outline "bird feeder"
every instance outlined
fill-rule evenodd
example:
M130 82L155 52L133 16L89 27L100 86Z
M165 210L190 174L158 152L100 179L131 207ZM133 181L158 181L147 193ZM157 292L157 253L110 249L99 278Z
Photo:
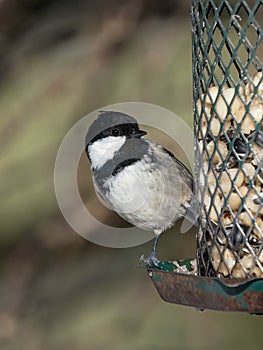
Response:
M163 262L159 269L147 268L149 274L162 298L169 302L193 306L199 309L213 309L225 311L240 311L259 314L263 314L263 96L263 77L262 73L263 49L262 34L263 14L263 1L241 0L237 1L217 0L192 0L192 32L193 80L195 151L195 170L196 194L200 207L200 219L197 229L197 252L195 260L178 261L175 263Z

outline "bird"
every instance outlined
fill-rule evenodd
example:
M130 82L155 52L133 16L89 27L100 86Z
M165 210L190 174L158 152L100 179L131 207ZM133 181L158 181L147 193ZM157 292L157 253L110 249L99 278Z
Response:
M195 206L193 176L186 166L164 147L145 138L147 132L139 128L137 120L132 116L118 111L100 111L97 118L90 126L87 132L85 140L85 151L90 162L94 188L98 195L121 217L135 227L154 232L155 237L151 253L149 258L141 257L140 261L144 261L147 266L158 266L159 260L156 253L157 244L160 234L172 227L179 218L185 217L194 224L199 216Z

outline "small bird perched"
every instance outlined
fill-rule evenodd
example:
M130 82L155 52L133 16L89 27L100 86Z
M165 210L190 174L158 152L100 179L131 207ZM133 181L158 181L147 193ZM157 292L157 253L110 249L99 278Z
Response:
M196 221L196 212L193 208L193 180L192 175L186 167L170 152L161 146L145 138L146 132L139 129L136 119L126 114L113 111L101 111L98 117L91 125L86 136L86 152L91 164L94 186L96 191L113 210L128 222L137 227L154 232L156 237L150 257L144 260L148 265L152 264L158 266L158 260L156 254L156 248L159 235L173 226L179 218L186 217L192 222Z

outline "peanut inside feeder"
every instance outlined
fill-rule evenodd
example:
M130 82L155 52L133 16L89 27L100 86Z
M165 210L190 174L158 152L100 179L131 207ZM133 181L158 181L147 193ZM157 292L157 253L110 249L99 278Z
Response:
M236 88L224 86L212 86L201 97L197 102L197 117L200 121L197 135L198 139L197 147L199 156L200 180L202 188L199 192L199 200L201 204L203 218L199 235L199 252L201 263L201 272L211 276L240 278L249 277L263 277L263 173L262 169L263 153L263 79L262 72L258 71L247 84L243 84Z

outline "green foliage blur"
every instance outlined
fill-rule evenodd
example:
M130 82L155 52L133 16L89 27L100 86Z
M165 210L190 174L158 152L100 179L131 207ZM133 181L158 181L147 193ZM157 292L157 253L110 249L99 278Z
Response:
M0 223L0 247L1 253L0 278L0 349L43 350L85 350L120 350L221 349L262 349L262 317L208 311L201 313L193 309L164 303L159 297L145 272L136 268L140 254L149 254L152 242L130 249L112 249L94 245L78 235L67 225L57 205L53 185L54 162L60 143L71 126L86 114L109 104L128 101L148 102L169 108L192 126L191 37L190 1L178 0L112 0L106 1L76 0L1 0L0 5L0 168L1 180ZM195 238L193 234L177 235L176 228L161 236L159 247L161 258L182 258L194 256ZM79 186L88 199L90 207L95 206L94 196L88 196L91 191L89 165L84 156L79 171ZM104 222L119 223L118 218L108 211L97 213Z

